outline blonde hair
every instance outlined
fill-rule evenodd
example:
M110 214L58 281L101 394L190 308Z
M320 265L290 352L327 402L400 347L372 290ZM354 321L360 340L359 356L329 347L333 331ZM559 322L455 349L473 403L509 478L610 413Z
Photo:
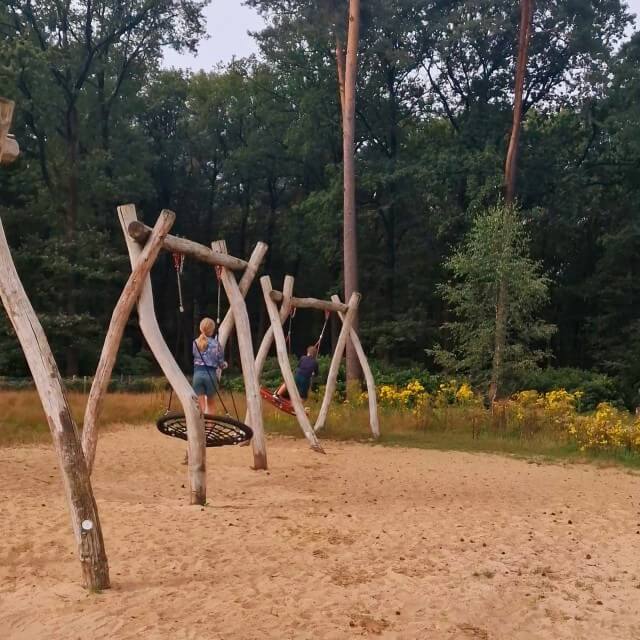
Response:
M312 345L308 347L307 348L307 356L316 358L315 357L317 356L318 350L316 345Z
M201 320L199 327L201 333L200 334L196 341L198 348L201 352L205 351L208 345L208 338L212 337L215 331L216 326L214 320L208 317L206 317Z

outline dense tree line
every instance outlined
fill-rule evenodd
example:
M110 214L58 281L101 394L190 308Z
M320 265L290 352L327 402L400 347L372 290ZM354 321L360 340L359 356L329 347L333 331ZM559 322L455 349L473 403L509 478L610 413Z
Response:
M15 131L24 152L20 161L0 175L0 212L21 274L62 365L69 374L92 372L110 313L129 268L114 209L118 203L134 202L149 223L163 207L177 211L176 233L204 243L223 236L234 254L246 257L257 239L270 244L266 268L277 284L285 273L296 275L298 292L321 297L342 290L342 138L336 40L346 36L343 0L249 0L266 17L267 27L256 35L262 55L234 62L211 73L190 74L160 67L162 47L193 48L203 33L202 0L104 0L80 5L9 0L0 6L0 93L18 101ZM478 214L499 202L511 121L519 19L518 2L502 0L371 0L362 5L356 114L357 192L362 334L370 351L383 362L436 367L433 348L446 348L455 320L450 298L442 288ZM548 284L548 299L536 324L556 327L549 344L536 346L546 365L595 369L615 375L629 391L640 384L640 284L640 35L624 38L633 22L621 0L536 1L524 94L517 189L519 221L526 231L530 261ZM186 334L202 313L215 313L217 281L209 268L185 264ZM171 343L179 337L175 277L169 255L162 258L154 273L158 315ZM27 370L4 318L0 338L0 375L21 375ZM149 359L133 322L118 366L127 373L148 369ZM298 348L311 339L324 319L302 313L295 321ZM264 312L256 288L248 299L256 335L265 328Z

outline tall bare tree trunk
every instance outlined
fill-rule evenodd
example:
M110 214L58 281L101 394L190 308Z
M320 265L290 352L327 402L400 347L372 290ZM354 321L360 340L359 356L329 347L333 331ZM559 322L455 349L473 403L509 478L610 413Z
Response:
M515 80L513 118L511 133L505 165L505 201L507 205L513 204L515 197L518 150L522 118L524 86L534 6L534 0L521 0L520 7L521 12L516 75Z
M514 91L514 102L512 127L505 165L505 205L509 207L513 205L515 198L518 150L522 119L523 95L534 5L534 0L520 0L520 23L517 64ZM499 283L496 307L495 339L491 378L489 390L489 399L493 403L500 393L501 387L507 336L508 312L508 292L504 278L501 273Z
M349 11L348 36L344 73L343 135L344 196L343 213L344 288L345 300L349 300L358 289L357 219L356 214L356 178L355 155L355 121L356 89L360 19L360 0L349 0ZM357 354L350 339L347 345L347 385L358 381L361 373ZM357 316L352 323L357 331ZM338 65L340 69L340 59Z

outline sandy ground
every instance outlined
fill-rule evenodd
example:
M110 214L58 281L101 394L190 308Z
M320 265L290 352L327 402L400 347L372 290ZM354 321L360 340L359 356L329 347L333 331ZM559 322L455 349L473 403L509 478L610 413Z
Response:
M188 507L182 444L145 428L125 428L105 435L100 442L94 484L109 556L113 588L102 594L88 594L79 585L80 574L55 459L50 447L0 449L0 637L6 640L144 639L203 640L390 638L417 639L640 638L640 477L623 471L578 465L538 465L503 457L328 443L326 457L310 452L302 442L275 438L269 441L270 473L251 471L249 450L229 447L209 455L209 507Z

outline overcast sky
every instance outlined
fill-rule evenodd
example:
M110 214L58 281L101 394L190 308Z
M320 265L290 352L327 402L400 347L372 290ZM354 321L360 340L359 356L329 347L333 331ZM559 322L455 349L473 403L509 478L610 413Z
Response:
M190 54L180 55L169 49L165 56L165 65L169 67L180 67L187 68L197 71L201 69L210 70L219 62L228 62L234 57L243 57L257 52L257 46L247 32L259 30L264 22L253 10L243 6L241 0L212 0L211 4L205 9L209 38L200 43L199 50L195 56ZM631 9L635 14L640 14L640 0L627 0Z

